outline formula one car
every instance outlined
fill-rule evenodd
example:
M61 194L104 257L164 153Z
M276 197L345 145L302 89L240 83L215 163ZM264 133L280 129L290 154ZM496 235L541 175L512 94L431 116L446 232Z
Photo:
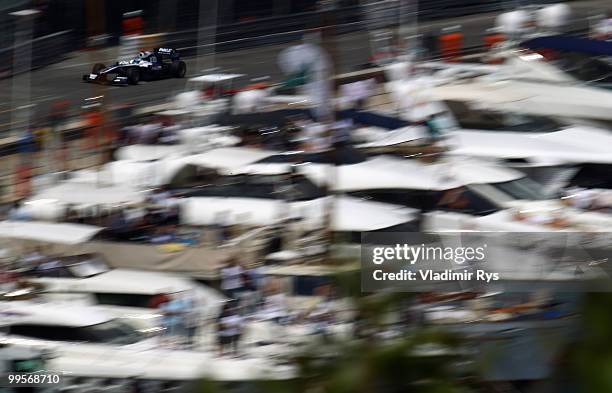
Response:
M115 85L136 85L141 80L152 80L171 77L180 78L184 77L186 73L186 66L185 62L181 61L178 52L173 49L167 48L157 48L152 51L140 52L138 56L131 60L127 61L119 61L113 65L107 67L103 64L99 63L95 64L90 74L83 75L83 80L87 82L105 83Z

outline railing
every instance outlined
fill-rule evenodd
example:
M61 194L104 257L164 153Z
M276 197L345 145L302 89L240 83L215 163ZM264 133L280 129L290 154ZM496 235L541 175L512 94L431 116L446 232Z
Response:
M76 48L71 29L40 37L31 41L32 49L31 68L33 69L45 66L62 60L68 54ZM19 53L21 49L30 43L23 43L21 44L12 46L4 49L0 49L0 58L4 59L0 64L0 78L12 76L16 73L28 71L30 70L13 70L13 63L12 61L14 54Z

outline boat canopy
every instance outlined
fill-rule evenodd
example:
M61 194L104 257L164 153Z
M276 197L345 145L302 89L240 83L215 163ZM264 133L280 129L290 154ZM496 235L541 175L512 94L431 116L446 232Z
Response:
M188 225L201 226L223 223L227 225L242 224L257 226L263 226L274 225L283 220L294 218L302 218L307 221L305 225L315 228L322 225L329 198L321 198L314 200L287 203L283 201L246 198L193 197L184 199L181 210L181 222ZM346 196L338 196L333 199L332 231L343 232L374 231L392 227L412 221L414 217L414 210L407 208L389 204L362 200Z
M393 157L382 156L352 165L345 165L336 167L333 184L329 185L337 192L349 192L363 190L389 189L428 190L439 191L451 189L470 184L478 184L502 182L514 180L525 176L520 172L476 160L462 159L446 159L434 164L426 164L416 160L407 160ZM330 173L327 165L305 165L300 169L318 184L327 184Z
M84 243L90 240L104 228L100 227L80 224L62 223L53 223L33 221L2 221L0 224L0 238L5 238L17 240L27 240L58 244L75 245Z
M70 205L80 205L91 206L133 204L142 203L145 198L144 194L130 187L121 185L100 185L88 182L74 182L68 181L43 190L28 199L25 204L31 204L56 203Z
M542 165L578 164L585 163L608 164L612 163L612 157L607 153L597 149L592 141L602 141L602 146L609 146L609 136L577 127L558 132L539 134L531 134L508 132L469 131L456 131L448 141L452 148L448 153L457 156L467 156L494 159L519 159ZM607 140L607 144L603 142Z

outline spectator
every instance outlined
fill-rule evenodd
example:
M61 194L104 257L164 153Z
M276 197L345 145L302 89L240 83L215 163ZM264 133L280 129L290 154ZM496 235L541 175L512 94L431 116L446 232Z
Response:
M243 269L235 259L231 259L227 265L221 269L221 288L224 293L228 298L233 299L238 299L240 292L244 291L243 273Z
M323 299L312 308L308 314L308 318L314 325L316 334L320 334L325 337L328 336L328 329L333 320L333 301L331 287L328 285L321 285L315 289L315 294Z
M218 331L219 353L221 356L225 354L228 346L235 356L238 351L238 345L242 332L243 320L238 313L233 303L227 303L224 308L218 319Z
M183 301L185 305L186 312L185 317L185 324L187 336L186 335L187 343L186 343L189 347L193 347L196 343L195 340L198 330L198 329L201 324L201 318L197 304L197 300L192 291L184 291L181 295Z
M251 313L254 312L256 307L260 300L261 296L260 290L262 287L265 277L261 270L261 267L257 264L253 263L242 268L244 271L243 276L244 290L241 294L240 303L245 312Z
M180 345L185 343L188 335L186 320L186 316L190 310L189 304L184 297L182 293L176 293L171 295L169 301L161 304L159 308L163 313L163 323L165 330L165 335L169 340L171 344Z

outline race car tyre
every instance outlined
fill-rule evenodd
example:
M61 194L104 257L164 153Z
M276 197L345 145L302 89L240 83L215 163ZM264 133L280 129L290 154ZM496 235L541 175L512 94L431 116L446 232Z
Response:
M105 68L105 65L101 63L97 63L93 66L92 71L93 74L98 74L101 70Z
M181 61L174 61L171 66L171 70L173 77L178 78L182 78L185 76L186 72L186 66L185 62Z
M137 85L140 79L140 73L138 69L133 68L129 68L126 73L127 79L128 79L128 83L132 85Z

